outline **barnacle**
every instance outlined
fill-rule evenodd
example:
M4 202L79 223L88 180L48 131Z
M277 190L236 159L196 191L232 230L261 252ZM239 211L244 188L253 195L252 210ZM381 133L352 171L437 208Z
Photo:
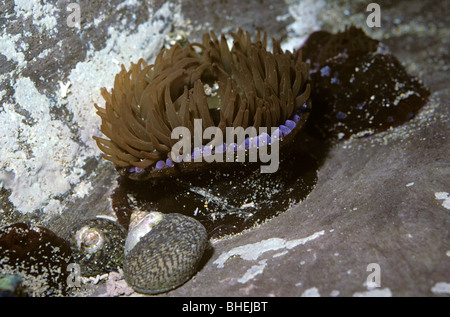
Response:
M191 170L193 162L186 163L179 157L172 157L171 149L176 142L171 136L171 132L178 127L186 127L194 135L194 119L202 119L202 128L217 127L224 133L227 127L280 127L281 139L291 133L290 139L300 130L306 120L310 106L310 87L307 81L309 70L308 65L302 61L300 50L292 52L282 50L278 41L274 40L272 53L266 50L268 36L257 33L255 41L251 40L250 34L239 29L238 33L230 33L234 40L231 51L223 34L219 39L213 31L203 36L202 43L187 43L183 48L179 43L168 49L163 49L156 58L154 64L149 65L141 59L128 70L122 65L122 71L115 76L114 86L109 93L104 87L100 91L105 101L105 109L95 104L98 114L102 120L101 130L107 138L94 137L105 158L113 162L120 174L139 180L165 176ZM228 150L228 145L223 143L224 151ZM206 141L200 140L204 146Z

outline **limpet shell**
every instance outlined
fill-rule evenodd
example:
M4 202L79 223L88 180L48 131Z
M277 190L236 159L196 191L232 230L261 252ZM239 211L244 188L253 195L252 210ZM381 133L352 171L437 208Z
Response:
M177 287L189 280L196 272L200 261L208 244L207 233L203 225L195 219L179 214L163 214L156 212L152 212L147 216L157 221L150 226L144 219L135 227L130 229L130 232L145 227L147 232L136 241L127 243L126 245L135 244L125 255L123 270L126 282L139 293L154 294L165 292ZM136 235L130 235L129 239L136 239Z

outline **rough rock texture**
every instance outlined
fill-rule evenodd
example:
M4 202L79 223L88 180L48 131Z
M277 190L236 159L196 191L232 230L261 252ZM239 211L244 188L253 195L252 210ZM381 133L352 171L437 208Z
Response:
M264 27L272 37L285 38L285 48L300 46L306 35L320 28L335 32L352 23L364 29L368 35L383 41L412 74L421 78L432 93L430 102L414 119L397 128L360 139L352 139L332 146L320 169L316 187L303 202L264 224L233 237L212 242L213 251L197 275L181 287L166 294L170 296L366 296L429 296L450 295L450 204L449 113L450 95L448 70L450 45L448 18L450 6L446 1L379 1L381 9L381 28L366 27L366 1L250 1L211 1L202 5L195 1L142 3L137 1L113 1L100 5L81 0L81 29L67 27L66 1L50 1L43 5L38 1L8 1L0 3L0 185L0 226L26 220L43 225L64 236L72 223L101 214L113 215L109 198L116 184L117 175L111 164L100 160L91 135L99 135L99 122L92 103L101 101L99 87L112 87L114 75L120 70L120 63L135 62L141 57L151 60L162 46L182 37L198 40L198 35L212 28L218 33L234 27ZM120 295L128 292L111 293L106 282L87 283L87 290L73 295L94 294ZM379 264L381 285L377 289L366 282L372 271L370 263Z

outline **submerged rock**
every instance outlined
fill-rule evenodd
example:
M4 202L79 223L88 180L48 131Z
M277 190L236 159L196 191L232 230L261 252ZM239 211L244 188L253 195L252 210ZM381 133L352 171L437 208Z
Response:
M67 267L71 259L71 250L69 244L50 230L46 228L38 226L34 226L24 223L17 223L0 229L0 273L15 274L23 276L23 285L27 288L27 292L31 296L41 296L64 295L66 291Z
M361 29L352 26L344 31L334 34L324 31L313 32L302 47L303 56L311 65L310 75L312 87L311 95L313 107L307 126L308 131L325 138L330 137L346 138L364 131L375 132L385 130L392 126L396 126L412 118L427 101L430 93L417 78L410 76L394 55L388 53L387 49L382 43L367 36Z

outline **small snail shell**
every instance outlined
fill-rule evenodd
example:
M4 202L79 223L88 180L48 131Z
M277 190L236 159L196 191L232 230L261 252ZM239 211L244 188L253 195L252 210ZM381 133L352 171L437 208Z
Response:
M207 233L203 225L195 219L179 214L163 214L156 212L150 212L144 217L130 230L126 243L127 249L124 261L123 270L126 282L136 291L149 294L156 294L170 290L186 282L196 273L198 265L208 244Z
M117 223L111 220L103 218L96 218L88 220L73 228L69 241L72 248L73 262L80 265L81 274L85 276L91 276L108 272L116 269L122 265L123 257L123 248L126 237L126 230Z
M87 254L92 254L96 252L102 248L104 241L103 234L98 229L94 227L84 226L80 230L76 231L75 235L76 243L78 249L84 249Z

